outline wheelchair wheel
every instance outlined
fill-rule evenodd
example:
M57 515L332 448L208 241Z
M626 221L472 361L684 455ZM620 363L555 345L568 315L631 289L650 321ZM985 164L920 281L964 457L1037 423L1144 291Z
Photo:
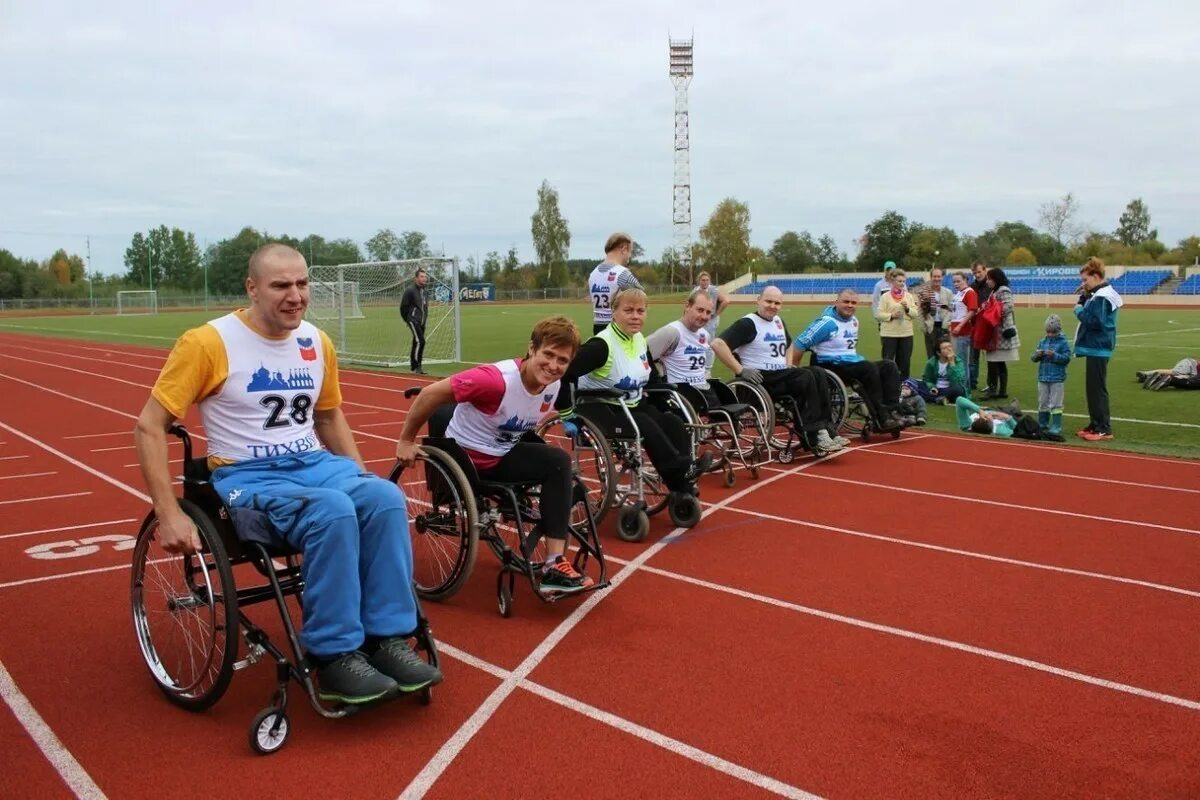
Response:
M250 727L249 738L251 748L256 752L263 755L268 755L278 751L286 742L289 731L289 722L286 714L282 709L272 708L263 709L254 719Z
M575 471L588 490L588 504L594 515L594 524L598 527L613 503L616 490L613 453L605 435L598 425L585 417L577 415L574 420L579 426L580 434L574 441L564 434L560 423L555 417L541 424L536 432L543 440L570 453Z
M617 523L617 534L622 541L637 543L644 540L649 530L649 518L646 511L634 505L626 505L619 508Z
M680 493L672 492L668 508L668 512L674 525L681 528L691 528L698 524L702 516L702 509L698 498L689 493Z
M837 374L829 370L822 370L827 380L831 410L831 421L835 431L840 430L846 420L850 410L850 401L849 392L845 384Z
M434 447L422 447L424 454L414 468L396 468L390 477L402 490L406 497L413 556L413 577L418 595L429 600L444 600L454 595L468 578L474 566L478 545L478 517L474 494L463 471L450 455Z
M795 459L795 450L791 447L782 447L777 450L776 458L780 464L789 464Z
M211 520L194 504L181 498L180 509L195 524L201 544L201 552L187 556L169 554L161 548L158 536L159 520L153 512L144 521L134 545L131 578L131 603L132 619L142 655L158 687L171 702L190 711L200 711L215 704L228 688L238 651L239 614L231 565L220 536Z

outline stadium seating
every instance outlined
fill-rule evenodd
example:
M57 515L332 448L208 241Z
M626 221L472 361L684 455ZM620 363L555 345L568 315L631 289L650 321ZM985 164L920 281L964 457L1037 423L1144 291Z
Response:
M736 295L758 295L766 285L775 285L785 294L833 294L844 288L851 288L862 294L870 294L879 278L875 273L849 278L820 275L809 275L772 279L768 281L755 281L737 290ZM1069 295L1075 293L1080 283L1078 275L1073 273L1068 275L1040 276L1014 276L1009 279L1014 294ZM1149 295L1173 274L1170 269L1128 272L1112 280L1112 285L1123 295ZM1200 294L1200 276L1192 276L1174 291L1178 294ZM911 275L907 280L910 287L921 283L923 278Z
M1200 273L1188 277L1174 289L1174 294L1179 295L1196 295L1200 294Z

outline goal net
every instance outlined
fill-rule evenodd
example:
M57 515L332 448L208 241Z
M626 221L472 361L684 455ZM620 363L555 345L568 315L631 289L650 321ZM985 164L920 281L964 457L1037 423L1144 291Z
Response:
M158 309L157 302L157 290L123 290L116 293L116 309L118 315L156 314Z
M309 267L310 291L309 319L332 338L340 360L347 363L392 367L408 366L413 334L400 317L400 303L405 290L413 285L417 269L423 269L430 276L424 291L428 301L423 364L461 362L461 349L458 264L453 258L431 257L427 258Z
M310 293L309 314L313 320L333 320L343 316L347 319L365 319L359 301L359 283L355 281L346 281L340 284L314 281L310 277Z

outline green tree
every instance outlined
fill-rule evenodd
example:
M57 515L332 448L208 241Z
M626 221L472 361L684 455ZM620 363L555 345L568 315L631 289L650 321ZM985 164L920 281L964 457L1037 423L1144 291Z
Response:
M778 270L785 273L802 273L817 263L817 246L810 234L806 231L799 234L793 231L786 231L774 241L768 253L777 266Z
M305 257L309 265L332 265L358 263L364 260L358 245L352 239L344 238L327 241L320 235L310 234L299 241L295 246Z
M725 198L718 205L699 233L705 268L711 273L714 282L718 281L717 274L727 279L744 271L750 259L750 212L748 205L733 198Z
M543 181L537 192L537 208L531 219L531 233L539 267L545 270L544 286L562 286L566 284L566 265L571 239L567 220L562 216L559 206L559 194L547 180Z
M895 211L886 211L882 216L865 226L863 235L860 240L860 250L855 264L859 271L881 271L885 262L891 260L900 265L908 254L912 227L904 216Z
M425 258L431 256L432 252L427 243L427 238L424 233L417 231L405 231L400 237L396 251L396 258L405 259L412 259Z
M378 231L364 243L371 261L387 261L399 257L400 245L400 239L388 227Z
M1149 240L1157 238L1157 231L1150 231L1150 214L1142 198L1135 198L1129 202L1125 210L1119 217L1119 223L1114 235L1119 241L1128 246L1135 247Z
M501 271L503 267L499 253L496 251L489 251L484 258L483 263L483 280L486 282L494 282L497 276Z
M36 262L20 259L6 249L0 249L0 298L18 298L26 296L26 288L28 281L28 276L38 268Z
M816 243L814 254L817 264L826 270L833 271L840 267L846 260L844 253L839 250L835 241L829 234L824 234Z
M223 240L209 246L206 256L208 260L210 291L216 294L238 295L244 291L245 281L250 255L261 245L268 241L267 235L247 226L232 238Z
M514 244L507 252L503 264L503 272L507 273L511 273L519 270L521 265L516 246Z

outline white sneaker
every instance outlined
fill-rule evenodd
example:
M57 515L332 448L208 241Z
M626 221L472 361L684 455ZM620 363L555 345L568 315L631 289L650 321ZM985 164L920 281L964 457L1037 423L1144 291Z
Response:
M832 441L836 444L841 448L847 447L851 444L851 440L842 436L838 435L832 437Z
M817 448L828 453L836 452L844 448L844 445L840 445L834 441L826 430L822 429L816 432L816 442Z

